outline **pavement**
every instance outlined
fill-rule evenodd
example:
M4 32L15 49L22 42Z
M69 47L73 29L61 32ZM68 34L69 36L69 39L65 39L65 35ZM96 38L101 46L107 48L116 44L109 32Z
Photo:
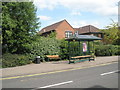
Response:
M104 57L97 57L96 56L95 61L88 61L72 64L68 64L68 61L55 61L47 62L43 62L39 64L32 64L21 66L14 67L8 68L6 68L0 69L0 73L2 73L2 77L4 78L5 77L10 77L17 76L28 75L40 73L43 73L55 71L64 70L78 68L89 67L98 65L102 64L106 64L111 63L118 62L118 57L120 56L106 56Z

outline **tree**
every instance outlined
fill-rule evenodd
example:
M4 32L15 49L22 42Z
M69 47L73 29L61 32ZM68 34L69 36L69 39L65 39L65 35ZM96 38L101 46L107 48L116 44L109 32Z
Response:
M14 53L25 53L27 50L27 46L30 42L31 43L33 37L36 32L36 30L39 26L38 18L36 16L36 9L33 3L34 2L3 2L2 5L2 36L3 40L2 45L3 53L7 52Z
M120 36L119 38L120 32L118 30L118 23L117 23L112 20L112 24L111 24L107 26L106 25L106 29L102 30L104 32L104 36L103 41L105 44L119 44Z

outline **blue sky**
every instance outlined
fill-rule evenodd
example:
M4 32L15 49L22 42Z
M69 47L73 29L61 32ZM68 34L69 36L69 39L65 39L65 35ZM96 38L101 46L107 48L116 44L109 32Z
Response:
M42 29L42 28L57 22L62 20L65 19L74 27L76 28L81 27L87 25L92 25L97 27L101 29L106 28L104 27L108 25L113 22L110 20L113 19L116 23L118 20L118 8L117 4L119 0L34 0L34 3L37 8L37 17L40 18L41 26L39 30Z

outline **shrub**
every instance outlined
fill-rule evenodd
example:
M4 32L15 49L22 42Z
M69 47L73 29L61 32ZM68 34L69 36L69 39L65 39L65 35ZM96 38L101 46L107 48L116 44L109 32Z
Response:
M7 53L8 54L4 54L2 57L2 66L3 68L10 67L20 66L23 65L30 64L30 60L29 60L28 56L24 55L13 54Z
M115 55L120 55L120 45L114 45L114 47L116 50Z
M120 52L118 49L118 46L120 48L119 46L115 45L97 45L95 48L95 55L98 56L107 56L118 55Z
M39 35L38 39L31 44L29 44L30 46L30 53L28 53L29 57L29 59L34 61L34 60L36 56L40 56L43 61L45 60L47 54L48 55L59 55L60 49L59 45L60 45L59 41L54 38L44 37L40 37Z
M78 42L70 42L69 44L70 44L68 48L68 46L68 42L64 40L61 41L60 50L60 55L62 59L68 59L69 55L71 56L75 56L80 55L80 52L79 49L80 51L79 44ZM69 47L69 51L68 49Z
M68 57L68 50L67 47L68 49L68 45L67 41L63 40L61 40L60 47L60 55L61 59L67 59Z

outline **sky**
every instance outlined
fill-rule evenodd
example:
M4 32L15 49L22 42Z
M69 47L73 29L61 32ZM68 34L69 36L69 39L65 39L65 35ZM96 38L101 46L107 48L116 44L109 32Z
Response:
M92 25L99 28L99 29L103 29L108 25L112 23L112 19L113 20L116 22L118 22L118 4L119 0L34 0L33 2L37 9L37 14L36 12L38 19L39 17L40 24L41 22L39 30L43 29L42 28L55 23L60 21L66 19L72 27L77 28L88 25Z

